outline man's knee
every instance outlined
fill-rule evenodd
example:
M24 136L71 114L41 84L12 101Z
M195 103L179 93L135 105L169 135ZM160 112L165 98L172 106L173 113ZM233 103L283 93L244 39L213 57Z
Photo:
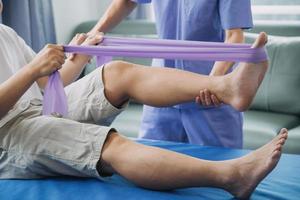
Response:
M108 99L114 106L118 107L124 104L124 102L128 101L129 100L128 91L130 88L130 83L132 79L131 77L133 76L131 72L134 67L134 65L133 64L121 61L114 61L107 63L104 68L102 76L105 89L105 94Z
M104 72L105 72L104 75L107 75L107 79L121 79L126 73L127 75L129 70L130 71L134 66L134 64L122 61L111 61L105 65Z

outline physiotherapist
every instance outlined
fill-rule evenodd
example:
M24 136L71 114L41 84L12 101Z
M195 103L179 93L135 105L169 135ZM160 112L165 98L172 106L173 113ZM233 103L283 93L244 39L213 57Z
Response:
M158 37L164 39L203 41L209 41L231 43L240 43L244 42L244 36L243 29L248 29L253 26L250 0L141 0L114 0L104 15L97 24L91 31L107 32L113 28L123 20L137 5L137 3L152 3L154 7ZM148 106L144 106L142 123L140 133L140 137L144 138L182 142L204 145L237 148L242 148L243 142L243 115L228 105L220 104L217 98L208 91L199 91L199 97L197 97L197 101L166 108L157 108ZM223 75L229 72L234 64L230 62L217 62L155 59L153 62L153 67L166 67L175 68L200 74L215 76Z

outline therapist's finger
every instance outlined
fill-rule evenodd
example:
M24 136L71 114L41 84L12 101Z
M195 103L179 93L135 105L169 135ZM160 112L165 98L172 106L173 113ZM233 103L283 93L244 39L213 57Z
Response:
M84 33L82 33L82 35L81 33L76 41L76 44L79 45L81 45L88 37L88 35Z
M87 34L83 33L79 34L78 34L75 40L75 41L72 42L72 45L81 45L87 40L88 36Z
M100 35L95 35L93 36L89 36L86 42L87 45L96 45L100 43L103 39L104 38Z
M69 45L73 45L78 38L79 36L79 34L76 34L69 43ZM74 54L72 53L66 53L66 57L71 60L75 59L74 58Z
M214 95L212 93L211 98L212 101L215 106L220 106L221 105L221 101Z
M205 94L203 90L201 91L200 92L200 96L201 104L205 106L206 105L205 98Z
M201 105L201 101L200 96L197 96L195 99L195 101L196 103Z
M211 97L211 93L206 89L204 91L205 97L205 101L207 106L210 106L212 103Z

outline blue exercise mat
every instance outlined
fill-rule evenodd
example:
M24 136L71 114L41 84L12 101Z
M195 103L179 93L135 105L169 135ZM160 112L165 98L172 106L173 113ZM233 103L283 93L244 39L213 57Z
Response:
M104 182L94 179L88 179L68 178L64 177L39 180L0 180L0 200L87 200L115 200L134 199L139 200L143 199L148 200L158 199L165 200L177 200L218 199L232 199L232 196L223 190L212 188L192 188L163 192L153 191L140 188L135 186L119 176L115 175ZM251 199L265 200L288 199L300 199L300 156L296 155L290 155L284 154L281 159L277 167L256 189ZM221 160L239 157L249 152L244 150L239 150L211 147L205 147L193 145L165 142L144 140L139 140L138 142L148 145L160 147L204 159L213 160Z

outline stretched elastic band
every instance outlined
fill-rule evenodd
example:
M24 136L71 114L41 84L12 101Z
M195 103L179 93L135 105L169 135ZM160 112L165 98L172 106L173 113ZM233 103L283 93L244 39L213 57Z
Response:
M155 58L181 60L192 60L215 61L251 62L256 63L267 60L268 58L265 48L253 48L248 44L230 44L214 42L181 41L175 40L150 39L132 38L108 37L106 35L100 45L96 46L64 46L64 52L73 53L97 56L97 64L100 66L111 60L113 56L135 57L144 58ZM67 116L67 101L63 86L58 71L50 76L49 80L46 87L44 96L43 111L43 115L58 114L63 116Z
M65 52L83 54L104 57L122 56L127 57L153 58L172 59L193 60L216 61L252 62L255 63L267 60L267 54L265 48L251 48L251 45L247 44L231 44L212 42L179 41L175 40L144 39L129 38L105 37L100 46L64 46Z

